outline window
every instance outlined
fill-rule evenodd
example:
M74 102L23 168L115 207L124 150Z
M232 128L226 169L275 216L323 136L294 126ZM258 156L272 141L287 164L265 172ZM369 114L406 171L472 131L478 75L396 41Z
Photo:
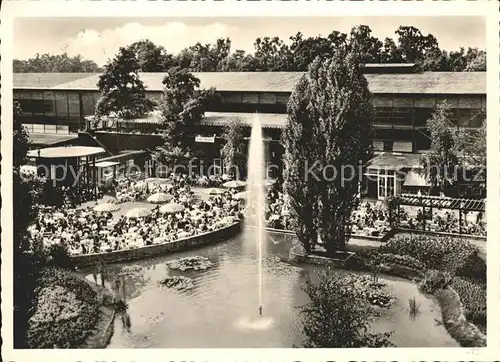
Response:
M383 151L393 151L394 142L392 141L383 141Z
M23 114L37 114L54 113L54 103L52 100L32 99L23 99L19 101Z

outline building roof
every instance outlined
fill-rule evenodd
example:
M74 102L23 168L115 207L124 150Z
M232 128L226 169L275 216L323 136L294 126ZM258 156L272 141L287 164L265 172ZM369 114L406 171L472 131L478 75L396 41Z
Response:
M75 146L64 146L60 147L56 147L46 148L36 150L32 150L28 152L28 157L37 158L75 158L98 155L106 152L103 148L99 147Z
M367 167L369 171L384 170L390 170L397 171L408 168L420 168L420 154L408 153L384 152L370 160L368 167Z
M232 119L237 119L241 120L243 124L250 126L253 124L255 117L259 117L261 124L262 128L283 128L286 122L287 118L287 114L261 113L241 113L219 112L205 112L205 116L200 123L204 125L220 126L224 126L228 124Z
M60 135L62 134L39 133L29 133L30 142L34 145L38 145L49 146L79 138L76 134L68 134Z
M387 73L365 74L371 92L381 94L475 94L482 95L486 94L486 72L424 72L422 73ZM221 92L257 92L290 93L300 78L305 73L299 72L202 72L204 73L192 73L200 79L200 88L207 88L214 87ZM64 77L61 73L14 73L14 89L36 89L43 88L49 90L83 90L96 91L100 73L65 73ZM149 91L162 91L164 87L162 83L166 73L139 73L140 78Z
M91 77L94 73L13 73L13 89L49 89L58 85L67 83L75 81L81 79Z

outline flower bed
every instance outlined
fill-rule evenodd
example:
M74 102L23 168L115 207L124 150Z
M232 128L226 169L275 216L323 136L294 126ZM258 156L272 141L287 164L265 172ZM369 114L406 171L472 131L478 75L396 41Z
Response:
M172 288L178 290L188 290L193 288L194 284L192 279L184 276L168 276L159 283L166 287L168 288Z
M456 277L452 279L451 284L452 288L456 291L459 296L464 309L464 313L468 321L469 321L475 325L484 333L486 330L487 308L486 299L486 286L474 280L464 278Z
M209 268L213 265L211 261L207 258L200 256L195 256L191 257L187 257L169 261L166 263L169 268L176 270L186 271L187 270L205 270Z
M27 343L30 348L77 348L82 345L97 323L99 314L99 304L97 298L97 294L85 280L69 272L56 269L49 269L44 272L39 280L39 287L36 291L37 296L35 310L30 320L27 335Z
M384 245L379 248L379 251L383 253L389 253L401 255L407 255L420 261L428 268L446 270L455 273L466 261L470 256L477 253L478 249L473 245L467 241L450 237L438 237L422 235L409 236L405 235L397 235Z

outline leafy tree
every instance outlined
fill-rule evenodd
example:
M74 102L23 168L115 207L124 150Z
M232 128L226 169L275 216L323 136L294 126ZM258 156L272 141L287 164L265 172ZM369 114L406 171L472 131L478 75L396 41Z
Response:
M369 333L370 325L375 316L375 311L367 302L362 287L357 284L353 276L337 274L330 276L320 273L319 282L315 282L308 278L303 288L309 297L310 303L300 307L300 313L302 317L303 329L306 339L304 346L310 348L349 348L372 347L387 347L393 345L389 340L391 333Z
M366 79L362 73L359 59L355 53L340 49L331 59L317 59L310 65L308 73L297 83L288 103L288 121L283 132L283 141L285 149L285 189L291 198L292 208L295 214L299 239L306 250L310 251L314 242L312 238L316 232L310 232L311 227L315 226L319 236L324 243L328 254L333 256L338 251L345 251L345 245L350 231L349 220L352 211L359 201L357 197L360 174L360 166L368 161L372 154L373 121L374 111ZM308 215L305 221L299 220L304 214ZM312 223L310 217L315 219Z
M313 62L317 57L328 58L334 54L335 50L346 45L347 35L333 30L326 38L321 36L304 38L302 33L298 32L295 36L290 37L291 43L289 56L290 60L287 62L288 68L280 70L301 71L307 71L309 64Z
M466 55L465 55L467 63L465 70L466 71L486 71L486 52L482 50L480 50L476 48L468 48Z
M412 26L400 26L395 32L398 36L398 48L404 61L410 63L420 63L424 58L426 53L438 47L437 39L433 35L429 34L425 36L422 34L420 30Z
M399 49L393 39L387 37L384 41L383 47L381 50L381 62L384 63L400 63L403 61L403 57Z
M194 138L198 123L203 118L206 103L215 98L216 94L215 89L203 90L199 90L200 80L187 70L179 67L171 68L163 81L165 87L160 107L163 119L162 130L164 141L164 145L158 149L157 155L158 161L170 164L181 156L185 157L189 157L193 155L195 150L195 145Z
M13 167L18 168L26 163L26 156L28 151L30 147L30 142L29 135L25 127L23 127L22 122L19 118L19 115L22 113L20 103L15 101L13 106L14 122L13 126L14 130L13 139Z
M246 173L246 164L247 158L244 151L245 143L244 137L246 128L242 121L237 118L233 118L225 128L225 131L223 136L225 143L221 151L225 165L230 169L233 177L240 175L242 171Z
M279 37L266 37L262 38L257 38L254 44L255 51L253 59L254 63L254 71L282 71L287 70L288 66L287 61L289 59L290 49Z
M372 31L369 26L365 25L360 25L352 28L350 35L349 42L352 51L358 53L360 58L363 63L379 63L381 60L381 49L383 45L381 41L377 38L371 35Z
M152 41L147 39L132 43L126 49L135 54L139 67L139 72L165 72L174 65L173 55L168 53L164 47L155 45Z
M71 57L66 53L58 55L53 55L46 53L48 54L36 54L35 57L25 60L19 60L15 59L13 62L13 73L43 73L62 72L60 73L97 72L101 70L94 61L88 60L84 60L81 55Z
M182 68L188 69L193 72L210 72L219 71L225 68L225 64L227 63L231 47L231 42L229 38L218 38L215 45L197 43L193 46L184 49L176 58L176 63Z
M154 103L146 97L146 91L143 83L139 78L138 74L140 67L135 55L131 50L122 47L114 59L106 64L104 72L100 77L97 85L101 94L99 105L96 110L96 118L113 115L123 118L134 118L143 116L153 109Z
M430 133L431 143L430 149L428 153L422 156L420 161L423 167L423 172L427 180L431 186L431 192L440 192L451 193L457 183L457 168L459 157L457 152L456 135L454 131L453 119L450 110L449 106L446 102L442 102L436 109L432 116L427 122L427 129Z
M39 254L35 253L28 237L27 228L33 221L38 211L38 191L40 186L36 181L36 177L29 177L21 174L20 168L25 162L30 142L29 137L18 116L22 112L19 104L15 101L14 107L13 158L13 211L14 279L14 319L16 327L14 331L14 343L16 348L25 348L25 336L28 326L28 322L33 304L33 297L36 286L35 281L43 261Z

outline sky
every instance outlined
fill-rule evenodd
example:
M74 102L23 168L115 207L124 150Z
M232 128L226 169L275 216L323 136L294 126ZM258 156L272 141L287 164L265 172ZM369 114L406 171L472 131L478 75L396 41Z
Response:
M462 46L486 49L486 19L481 17L422 17L387 17L344 17L262 18L85 18L16 18L14 25L14 59L27 59L38 53L59 54L65 52L72 56L81 54L84 59L93 60L100 66L115 55L120 46L125 46L142 39L149 39L158 45L163 45L170 53L175 53L198 42L203 43L214 43L217 38L228 37L232 40L232 50L239 49L252 51L256 37L277 36L288 42L289 37L300 31L306 36L328 35L333 30L348 33L354 25L369 25L375 35L382 40L388 37L394 38L396 29L401 25L411 25L419 28L424 35L430 33L436 37L442 50L455 50Z

